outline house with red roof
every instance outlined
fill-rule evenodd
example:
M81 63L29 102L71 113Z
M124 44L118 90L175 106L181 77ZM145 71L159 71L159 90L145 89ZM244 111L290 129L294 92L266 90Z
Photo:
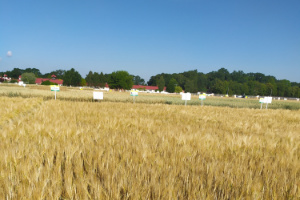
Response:
M61 86L63 85L63 80L61 79L56 79L56 77L53 73L53 75L51 75L51 79L49 78L36 78L36 79L35 83L40 85L41 84L43 83L41 82L47 81L51 81L49 82L55 83Z
M3 77L4 81L10 82L11 80L10 76L9 78L5 73ZM0 78L2 78L1 76Z
M42 82L47 81L49 81L53 83L56 83L61 86L63 85L63 80L61 79L56 79L42 78L36 78L36 79L35 83L39 85L43 84L42 83Z
M51 76L51 80L50 78L36 78L35 83L39 85L43 84L41 83L45 81L51 81L49 82L55 83L61 86L63 85L63 80L61 79L56 79L56 76L54 74ZM19 81L21 81L21 74L19 77Z

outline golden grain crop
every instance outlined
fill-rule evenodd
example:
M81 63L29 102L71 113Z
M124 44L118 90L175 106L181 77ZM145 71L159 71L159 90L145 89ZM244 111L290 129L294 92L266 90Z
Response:
M50 86L36 85L28 85L24 88L19 86L15 84L0 84L0 96L16 97L31 98L37 97L42 98L46 100L54 99L54 92L50 90ZM253 108L260 109L260 104L258 99L254 98L245 99L239 98L231 98L233 97L226 98L214 97L210 96L204 101L204 105L224 107L241 108ZM178 94L167 94L145 93L140 92L138 97L134 98L136 103L151 104L164 104L183 105L186 103L181 100L181 96ZM61 100L72 101L78 101L93 102L93 91L96 91L91 88L85 88L81 90L77 87L68 87L62 86L60 88L60 92L57 92L57 99ZM110 90L109 92L104 92L104 97L103 101L108 102L120 102L133 103L133 97L131 97L129 92L124 92L114 91ZM300 110L300 102L295 100L288 101L278 100L273 99L273 103L268 105L268 109L279 109ZM192 95L192 99L187 104L189 105L200 106L202 102L198 99L198 95ZM264 109L267 104L264 104Z
M0 199L296 199L300 198L300 111L278 110L238 109L203 106L185 106L158 104L140 104L100 102L74 102L49 100L37 103L31 112L20 112L18 117L14 116L14 120L7 120L1 115L2 124L0 138ZM28 104L27 99L8 100L0 97L0 107L7 106L21 107ZM40 100L32 98L32 103Z

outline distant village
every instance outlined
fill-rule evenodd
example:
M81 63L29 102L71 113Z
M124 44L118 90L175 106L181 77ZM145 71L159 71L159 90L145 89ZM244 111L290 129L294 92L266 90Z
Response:
M134 85L133 84L132 89L136 90L140 90L141 92L154 93L159 93L158 88L158 86L150 86L138 85ZM58 85L61 86L63 85L63 80L61 79L56 79L56 75L52 74L51 77L52 78L36 78L35 83L36 85L40 85L45 81L49 81ZM21 79L21 74L17 80L9 77L5 74L4 74L2 78L0 75L0 79L2 79L6 82L10 82L13 80L14 80L13 82L20 85L24 85L24 83ZM105 87L99 89L108 91L110 89L108 84L106 82ZM160 93L167 93L166 91L166 87L164 87L163 91Z
M49 81L53 83L57 83L55 84L62 86L63 84L63 80L61 79L56 79L56 77L54 74L50 77L52 78L36 78L35 82L37 85L41 85L41 83L45 81ZM21 74L17 80L7 76L5 73L2 78L0 75L0 79L2 79L6 82L11 82L13 81L15 83L22 83L23 85L23 80L22 82L21 77L22 79Z

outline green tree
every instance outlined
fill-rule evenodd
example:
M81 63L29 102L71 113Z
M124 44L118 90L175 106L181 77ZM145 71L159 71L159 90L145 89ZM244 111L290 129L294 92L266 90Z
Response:
M100 74L96 72L94 72L92 76L92 85L97 87L100 86Z
M85 79L88 86L93 86L92 78L93 76L93 72L91 71L90 70L88 74L87 74Z
M259 95L264 96L266 96L270 94L271 93L267 93L267 88L266 84L262 83L259 83L260 87L259 85L259 89L258 92L259 90Z
M248 81L249 95L259 95L260 85L261 84L257 81L256 81L250 80L252 81Z
M8 71L6 72L7 76L13 78L18 79L20 75L24 73L24 70L18 68L14 68L12 71Z
M133 81L134 85L145 85L145 80L139 76L133 76Z
M229 81L229 89L228 94L230 95L237 94L241 94L241 85L243 85L235 81Z
M132 87L133 83L132 79L133 80L132 76L126 71L116 71L111 74L108 81L109 87L113 89L123 89L130 90Z
M207 91L208 81L208 80L205 74L201 73L198 73L198 77L197 84L198 91L205 92Z
M249 93L249 88L247 84L248 83L243 83L241 87L241 94L243 94L248 95Z
M148 86L157 86L157 81L156 83L157 79L157 76L151 76L148 82L147 81Z
M289 91L290 93L291 85L290 81L289 81L285 79L278 81L277 84L277 92L278 96L290 96Z
M63 77L64 82L63 83L64 85L68 85L79 86L81 82L81 78L82 78L80 74L73 68L71 68L71 70L66 71Z
M274 83L274 85L271 83L266 83L266 95L275 96L277 95L277 90L276 83Z
M168 85L167 86L166 90L168 91L166 92L173 93L175 92L175 88L178 84L176 80L174 78L170 78L172 79L170 80Z
M21 79L24 83L31 84L35 84L36 77L35 77L34 73L24 73L21 75Z
M82 78L81 77L81 81L80 86L86 86L87 84L86 85L86 80Z
M159 80L157 81L158 87L158 89L160 92L164 90L165 85L165 81L163 77L164 76L160 76Z
M197 85L197 79L188 79L185 84L185 92L196 93L198 92Z
M294 86L292 87L291 88L291 96L293 97L297 97L298 95L298 91L299 87L295 86Z
M226 94L228 88L228 84L225 83L225 81L223 81L217 78L215 81L215 84L213 85L213 89L212 87L214 93L221 94Z
M181 87L180 86L176 86L175 89L175 93L179 93L183 91Z
M39 69L33 68L27 68L24 70L24 74L25 72L30 73L34 73L36 77L41 77L42 75Z
M172 77L175 78L176 82L177 80L178 85L182 87L183 88L185 84L187 78L182 74L173 74Z
M52 78L50 77L54 74L56 77L56 79L63 79L63 77L66 71L61 69L53 71L49 72L51 73L46 73L40 77L47 78Z
M101 87L105 87L105 85L107 81L107 80L104 74L101 72L99 76L99 86Z
M59 85L56 83L51 82L48 80L46 81L44 81L40 84L43 85Z
M104 74L101 72L100 74L96 72L93 73L91 70L87 75L85 79L87 83L88 86L100 87L104 87L106 82L106 78Z
M231 77L233 81L237 81L239 83L243 83L247 82L246 74L242 71L234 71L231 73Z

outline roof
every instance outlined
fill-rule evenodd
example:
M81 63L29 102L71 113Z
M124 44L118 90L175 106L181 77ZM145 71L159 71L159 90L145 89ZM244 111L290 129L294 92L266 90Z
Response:
M50 76L56 78L54 77L57 77L53 74L53 75Z
M138 85L134 85L133 84L132 89L139 89L154 90L158 90L158 86L148 86ZM166 90L166 88L165 86L163 90Z
M59 84L63 84L63 80L59 79L55 79L55 80L47 78L36 78L35 84L36 83L37 84L41 84L43 82L48 80L48 81Z

